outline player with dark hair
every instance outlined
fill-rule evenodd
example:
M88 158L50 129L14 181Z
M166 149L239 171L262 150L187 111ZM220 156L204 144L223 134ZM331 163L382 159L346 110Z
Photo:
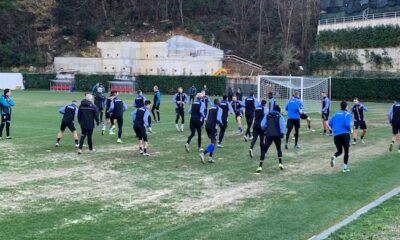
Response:
M255 110L259 104L257 99L254 96L254 91L251 90L249 94L249 96L244 99L245 111L245 115L246 119L247 127L244 138L245 141L252 140L253 137L251 131L252 125L254 120L254 116Z
M189 91L190 99L190 103L193 103L195 99L195 97L197 94L197 90L194 84L190 87Z
M344 152L344 161L342 169L343 172L347 172L350 171L348 167L349 155L350 140L351 124L352 117L350 113L348 113L347 108L348 107L347 102L343 101L340 103L341 110L335 113L329 121L328 124L329 129L332 129L334 137L334 142L338 151L332 156L330 161L331 167L335 166L336 159Z
M117 92L112 102L111 101L110 109L108 110L110 114L110 116L113 122L117 121L118 127L118 138L117 143L122 143L122 139L123 121L123 113L127 110L127 106L125 103L125 102L118 98L118 92Z
M161 95L158 86L155 86L153 87L154 95L152 108L151 110L153 117L155 123L160 122L160 113Z
M276 106L276 101L272 92L269 92L268 95L268 110L269 112L273 111L275 104Z
M304 108L303 102L299 99L299 93L295 92L293 97L290 99L285 108L286 111L288 116L287 125L286 141L285 145L285 149L288 149L289 139L292 130L295 129L295 135L294 133L295 141L295 148L300 148L298 144L299 135L300 123L300 115Z
M326 92L323 92L321 93L322 97L322 105L321 114L323 129L323 133L328 136L327 131L330 131L330 134L332 134L332 133L328 125L327 122L329 120L330 108L330 100L328 97Z
M86 136L88 142L89 150L90 152L94 152L92 140L92 136L94 127L95 127L94 123L95 121L98 127L99 124L98 111L96 107L93 103L93 97L91 94L87 94L81 104L78 110L78 116L77 114L78 121L81 127L82 132L79 144L78 154L82 153L83 144L85 140Z
M232 107L235 114L235 117L238 129L236 133L239 135L243 133L242 121L244 104L240 101L239 101L237 96L233 94L232 98L232 102L230 102L231 107Z
M78 113L78 110L77 101L73 99L72 103L59 109L59 113L63 115L62 121L61 122L60 131L57 135L57 140L55 146L55 147L59 147L59 143L61 139L63 136L65 130L68 126L68 129L72 132L75 143L75 147L77 148L79 147L78 140L78 135L74 124L74 120Z
M197 130L198 144L198 149L200 153L202 151L201 144L201 139L203 120L205 118L204 111L205 106L203 102L202 101L202 94L198 93L195 100L191 105L188 112L191 114L190 123L190 129L191 133L189 136L185 145L186 152L190 152L190 143L196 132Z
M137 109L142 107L146 105L145 104L146 99L143 95L143 92L140 90L138 90L137 93L137 95L135 99L132 104L133 107L137 108Z
M138 139L139 143L139 153L143 155L144 156L149 156L148 152L147 154L148 140L146 128L151 132L151 128L148 121L150 114L148 107L151 103L151 101L146 99L143 106L138 108L134 111L131 114L131 118L133 122L133 128Z
M207 116L208 108L210 104L211 106L211 101L208 95L207 96L208 91L202 90L200 93L202 97L201 100L204 104L204 116Z
M267 102L263 99L260 104L255 110L255 116L253 128L253 138L250 145L249 151L249 155L252 159L254 155L253 153L253 149L257 140L258 137L260 137L260 147L261 151L264 145L264 131L261 126L262 121L268 113L269 112L266 106L265 106Z
M356 97L353 101L354 105L352 107L350 112L353 115L354 121L353 143L351 144L355 145L357 144L358 130L358 129L362 129L362 134L360 138L362 143L365 144L364 138L367 132L367 127L366 122L364 118L364 112L368 112L368 109L364 104L360 103L359 99L357 98Z
M15 102L11 98L11 90L7 88L8 89L4 89L3 95L0 98L0 114L1 118L0 133L0 139L2 139L2 136L4 127L6 127L6 139L11 139L10 132L11 121L12 107L15 106Z
M111 104L115 96L116 92L114 91L113 90L110 94L110 96L106 99L105 108L105 113L106 125L108 124L110 125L109 130L109 134L111 135L115 135L114 130L115 128L114 121L115 120L111 119L109 111ZM102 136L104 134L103 130L102 132Z
M185 117L184 112L184 107L189 101L189 99L187 95L183 92L183 88L181 87L179 87L177 92L173 97L173 101L176 106L175 110L176 114L175 126L177 130L178 131L183 132L184 128ZM181 125L179 128L179 118L181 118Z
M97 91L94 98L94 103L98 110L99 114L99 119L102 124L102 135L104 135L106 128L106 126L104 122L103 121L104 108L106 104L106 98L103 94L103 89L99 87L97 90Z
M393 135L392 138L392 142L390 143L389 150L391 153L393 150L393 146L398 139L399 138L400 128L400 97L395 103L394 105L390 107L387 114L389 123L390 123L392 127L392 131ZM398 152L400 153L400 146Z
M219 125L220 129L218 140L218 144L217 147L219 148L223 148L222 142L225 134L225 132L228 126L228 117L229 113L232 114L234 114L233 108L232 108L231 104L227 101L228 97L227 95L223 95L223 100L220 102L219 106L222 110L222 124Z
M209 154L208 161L208 163L214 163L213 156L213 155L217 141L216 137L217 133L217 125L222 125L222 110L219 106L220 101L218 100L220 99L216 99L215 98L214 103L208 112L205 122L205 127L208 137L209 138L211 142L206 148L204 152L200 152L199 155L200 159L203 164L205 163L205 159L204 159L206 154Z
M261 123L261 128L263 129L265 136L265 142L263 148L261 149L261 153L259 166L255 172L261 173L263 165L265 158L265 156L273 142L276 146L277 152L279 165L279 169L282 170L284 169L282 160L283 156L281 146L281 140L284 136L285 132L285 122L284 117L280 114L281 110L279 105L275 105L273 110L266 115L264 117Z

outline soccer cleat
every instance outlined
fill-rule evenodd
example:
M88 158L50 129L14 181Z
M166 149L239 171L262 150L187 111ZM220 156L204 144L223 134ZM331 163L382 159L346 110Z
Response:
M361 141L362 144L365 144L365 142L363 138Z
M295 149L299 149L302 148L298 145L295 145L294 147Z
M355 140L354 142L353 140L352 145L356 145L357 144Z
M55 145L55 147L59 147L59 143L57 142Z
M249 150L249 154L250 158L253 158L254 156L253 149L249 149L248 152Z
M188 154L190 151L189 145L187 142L185 145L185 149Z
M342 171L343 173L350 172L350 169L348 168L343 168Z
M221 144L218 144L217 147L219 148L223 148L225 147Z
M249 141L248 140L247 136L245 136L243 137L245 142Z
M12 137L11 136L7 136L6 139L12 139Z
M288 150L288 144L286 142L285 147L285 149Z
M284 169L284 168L283 164L279 164L279 168L282 172Z
M150 156L150 154L146 152L147 153L143 153L143 156Z
M78 153L79 155L82 154L82 150L80 149L78 149Z
M258 167L256 171L256 173L258 173L262 172L262 167Z
M92 154L96 152L96 149L91 149L93 150L88 150L90 151L88 152Z
M109 135L115 135L115 134L112 130L111 132L110 130Z
M181 132L184 132L184 129L183 124L180 129Z
M203 148L199 148L199 153L204 152L204 149Z
M79 146L79 144L75 144L75 148L78 148Z
M391 143L389 147L389 152L392 152L393 150L393 143Z
M334 167L335 166L336 158L337 157L333 156L332 155L330 163L331 167Z
M180 131L180 129L178 125L176 123L176 128L179 133Z
M145 152L141 149L139 149L139 153L142 154Z
M201 152L199 154L200 161L204 164L205 164L204 154L205 153Z
M123 143L121 139L120 138L117 140L117 144L118 143L122 144Z
M213 161L212 157L209 157L208 159L208 163L214 163L214 159Z
M315 130L311 128L312 129L308 129L312 132L315 132Z

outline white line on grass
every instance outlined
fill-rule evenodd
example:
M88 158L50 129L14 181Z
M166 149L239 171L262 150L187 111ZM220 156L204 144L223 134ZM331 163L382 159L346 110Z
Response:
M366 213L373 208L377 207L378 206L387 200L395 196L400 193L400 187L398 187L389 192L382 196L365 206L358 210L354 213L342 221L329 228L318 235L312 237L308 240L322 240L327 238L332 234L341 228L345 226L358 218L362 215Z

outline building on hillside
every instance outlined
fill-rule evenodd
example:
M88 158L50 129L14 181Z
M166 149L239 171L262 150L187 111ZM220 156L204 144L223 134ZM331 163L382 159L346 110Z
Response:
M377 71L400 72L400 42L395 39L400 39L400 1L396 0L321 0L321 15L318 27L317 45L317 49L311 56L312 67L315 74L334 74L344 70L361 71Z
M222 67L224 55L223 51L219 49L183 36L175 36L164 42L98 42L97 46L101 54L101 58L63 57L56 57L54 61L55 70L62 69L68 69L89 74L95 73L106 74L146 75L191 75L195 76L202 75L210 75Z

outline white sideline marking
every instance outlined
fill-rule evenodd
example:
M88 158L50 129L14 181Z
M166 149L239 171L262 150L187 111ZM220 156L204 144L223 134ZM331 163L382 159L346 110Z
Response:
M341 228L350 223L358 218L362 215L366 213L373 208L374 208L381 204L387 200L395 196L400 193L400 187L398 187L380 197L367 205L358 210L354 213L342 221L329 228L318 235L312 237L308 240L322 240L327 238L332 234Z

